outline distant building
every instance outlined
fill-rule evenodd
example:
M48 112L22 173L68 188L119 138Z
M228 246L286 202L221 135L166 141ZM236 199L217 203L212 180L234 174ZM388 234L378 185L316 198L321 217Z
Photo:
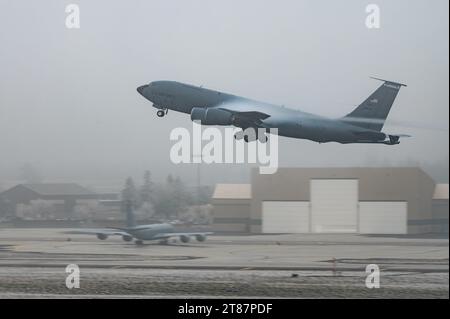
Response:
M216 231L248 231L252 233L347 233L370 234L403 234L426 233L445 230L445 224L448 232L448 185L446 199L436 199L436 183L420 168L281 168L273 175L260 175L257 169L252 171L251 184L218 184L212 198L213 210L213 226ZM437 193L441 194L444 186L440 186Z
M117 194L98 194L74 183L42 183L38 184L19 184L12 188L0 193L0 198L2 202L13 208L16 215L20 215L19 210L26 211L29 213L33 210L37 211L50 217L69 218L73 216L76 207L95 205L101 199L117 199Z
M220 232L249 232L250 211L251 189L251 184L217 184L212 197L213 213L213 231Z
M433 225L433 232L440 233L444 233L448 234L449 230L449 184L436 184L435 191L433 197L432 209Z

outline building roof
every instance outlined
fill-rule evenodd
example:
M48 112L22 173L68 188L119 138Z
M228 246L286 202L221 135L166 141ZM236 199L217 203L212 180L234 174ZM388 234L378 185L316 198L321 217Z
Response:
M20 184L24 187L40 195L95 195L95 193L77 184L73 183L42 183L38 184Z
M385 172L383 173L399 172L403 171L408 172L420 173L424 174L429 177L428 175L422 168L414 166L353 166L326 166L322 167L318 166L307 166L303 167L278 167L276 174L281 173L285 173L301 171L319 171L324 172L328 174L333 174L333 173L345 175L350 175L359 173L364 172ZM259 167L252 167L252 174L259 174ZM267 174L268 178L272 174Z
M212 199L251 199L251 184L217 184L214 191Z
M435 188L435 193L434 191L433 199L449 199L449 184L437 184Z

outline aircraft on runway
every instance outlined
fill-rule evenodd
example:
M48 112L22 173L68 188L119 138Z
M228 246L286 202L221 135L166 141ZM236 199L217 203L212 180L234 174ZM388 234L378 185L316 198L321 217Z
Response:
M190 114L191 120L198 121L203 125L231 125L241 128L245 131L250 128L254 129L255 134L235 134L236 139L244 138L246 142L257 140L264 143L268 140L266 134L272 128L278 128L278 135L315 141L320 143L335 142L344 144L353 143L371 143L391 145L400 144L400 137L410 137L404 134L389 134L381 132L385 121L396 97L401 87L406 85L390 81L373 78L384 82L381 86L353 111L346 116L336 119L332 119L238 96L173 81L157 81L138 87L137 91L148 100L152 102L154 107L158 109L157 116L164 117L169 110ZM258 134L258 129L262 129L263 134Z
M127 204L127 227L122 229L107 228L105 229L83 229L65 232L71 234L95 234L99 240L105 240L110 236L116 235L121 236L124 241L129 242L134 239L136 245L142 245L146 241L158 240L162 244L168 244L171 238L179 238L181 242L186 243L190 241L191 237L195 237L197 241L202 242L207 239L207 235L212 234L212 232L179 232L175 231L174 226L170 224L166 223L161 224L135 225L135 221L133 211L130 204Z

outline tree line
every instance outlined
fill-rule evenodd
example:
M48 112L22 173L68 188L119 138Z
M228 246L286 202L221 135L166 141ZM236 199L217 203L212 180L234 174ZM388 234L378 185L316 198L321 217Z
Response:
M122 203L130 202L134 210L145 217L158 217L168 219L179 219L187 210L192 205L202 205L208 203L211 195L211 189L208 187L202 187L194 192L186 186L180 177L169 174L163 183L154 183L152 179L150 171L145 171L141 185L137 186L133 179L129 177L126 179L124 187L121 193L121 197Z

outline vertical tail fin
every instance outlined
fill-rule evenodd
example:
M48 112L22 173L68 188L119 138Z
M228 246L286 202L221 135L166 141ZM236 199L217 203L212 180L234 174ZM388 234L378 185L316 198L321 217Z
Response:
M353 125L377 131L381 131L395 99L401 87L407 85L403 84L376 78L372 78L385 82L361 104L354 110L343 118L341 120Z

